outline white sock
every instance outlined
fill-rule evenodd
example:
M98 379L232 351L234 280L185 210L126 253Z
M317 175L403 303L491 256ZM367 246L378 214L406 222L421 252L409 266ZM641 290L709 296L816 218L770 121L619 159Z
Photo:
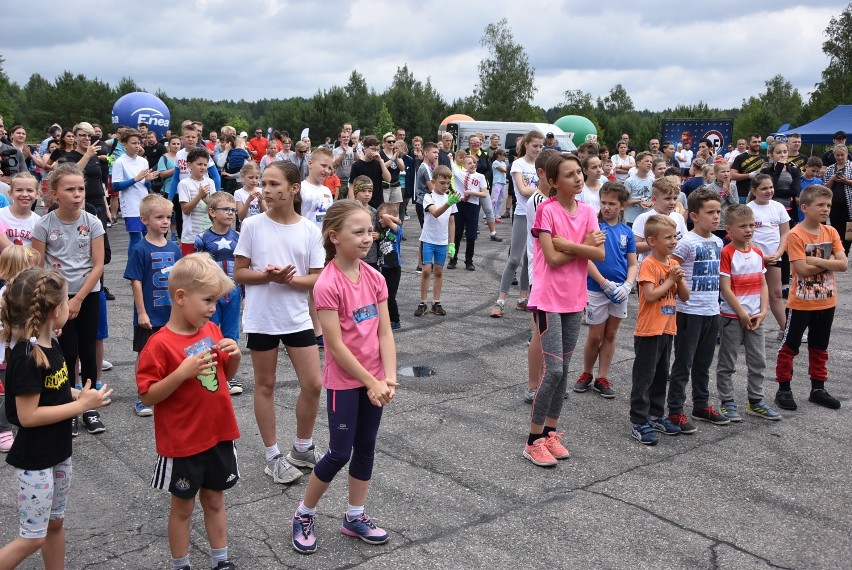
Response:
M364 513L364 506L354 506L349 503L346 513L349 519L353 519L360 516Z
M228 546L219 549L215 549L211 548L211 569L215 569L219 562L223 562L228 560Z
M496 302L498 305L503 306L505 303L505 299L498 299Z
M312 508L307 508L301 501L297 510L297 514L302 515L306 515L315 516L317 512L316 507Z
M304 439L295 438L294 442L294 446L297 452L304 452L308 451L313 444L312 438Z
M492 236L496 236L497 234L496 230L494 231L492 231L490 235Z
M279 448L277 444L273 444L273 445L265 448L265 453L266 461L268 462L275 458L276 456L281 455Z

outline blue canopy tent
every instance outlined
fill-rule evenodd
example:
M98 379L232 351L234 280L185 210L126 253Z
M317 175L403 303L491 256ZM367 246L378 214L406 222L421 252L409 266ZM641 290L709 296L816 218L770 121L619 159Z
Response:
M833 135L838 131L852 132L852 105L840 105L824 115L804 125L777 133L780 135L789 135L795 133L801 134L803 144L831 144L833 141Z

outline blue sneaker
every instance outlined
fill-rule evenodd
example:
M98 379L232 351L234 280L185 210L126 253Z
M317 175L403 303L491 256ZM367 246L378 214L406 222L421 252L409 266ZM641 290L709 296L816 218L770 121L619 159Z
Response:
M657 444L658 440L655 430L649 423L638 425L634 424L631 433L632 437L644 445L652 446Z
M137 399L134 405L135 412L137 416L142 417L149 417L153 415L153 410L151 407L147 406Z
M746 410L747 414L759 417L768 420L776 421L782 418L781 414L768 405L764 400L754 404L749 403Z
M346 535L359 538L367 543L376 545L387 543L390 537L387 532L376 526L368 516L363 513L359 516L351 520L345 512L343 522L341 528L341 532Z
M732 401L727 402L722 402L719 409L720 413L727 418L732 422L742 422L743 418L738 411L737 405Z
M314 533L314 528L315 516L309 515L300 515L297 510L293 517L291 525L292 527L292 546L298 552L304 554L313 554L316 550L316 536Z
M662 433L666 435L677 435L681 433L681 428L670 420L667 416L664 415L659 418L649 420L649 424L654 431Z

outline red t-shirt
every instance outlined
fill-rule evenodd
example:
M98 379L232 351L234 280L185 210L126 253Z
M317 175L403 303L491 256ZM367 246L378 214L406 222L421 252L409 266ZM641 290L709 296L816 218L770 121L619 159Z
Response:
M172 458L190 456L209 449L221 442L236 440L240 435L224 371L224 364L229 356L221 351L216 351L217 362L210 374L187 379L166 399L155 405L154 423L157 454ZM212 346L224 338L218 325L209 322L194 335L180 335L164 327L152 336L139 356L136 381L140 395L147 393L153 384L160 381L176 370L187 356L212 351Z
M265 138L259 138L255 137L250 139L246 142L247 147L257 152L253 153L252 157L258 165L260 161L266 153L269 141Z

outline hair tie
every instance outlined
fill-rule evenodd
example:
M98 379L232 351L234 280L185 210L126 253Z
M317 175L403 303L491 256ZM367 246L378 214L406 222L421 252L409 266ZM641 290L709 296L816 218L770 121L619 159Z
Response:
M34 336L29 338L29 343L31 347L35 347L38 343L38 339Z

